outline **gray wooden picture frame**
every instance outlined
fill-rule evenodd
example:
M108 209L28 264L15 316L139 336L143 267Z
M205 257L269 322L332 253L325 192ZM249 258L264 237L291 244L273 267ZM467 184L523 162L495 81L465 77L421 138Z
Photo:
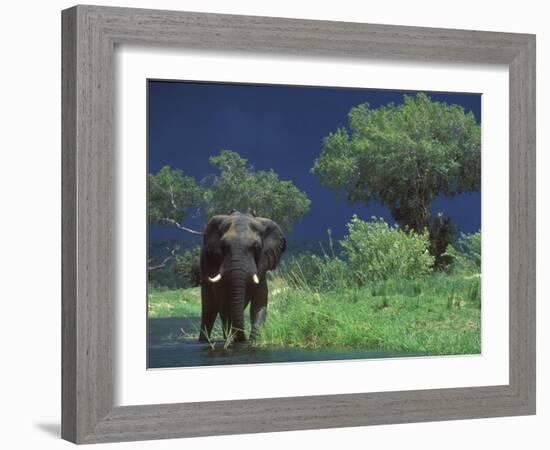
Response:
M535 414L535 35L257 17L89 6L76 6L62 12L62 324L62 438L77 443L87 443L279 431ZM334 57L407 59L420 61L506 64L509 69L510 204L509 353L509 384L495 386L315 396L114 407L113 399L113 353L114 273L113 250L114 217L113 61L114 45L127 43L202 49L231 50Z

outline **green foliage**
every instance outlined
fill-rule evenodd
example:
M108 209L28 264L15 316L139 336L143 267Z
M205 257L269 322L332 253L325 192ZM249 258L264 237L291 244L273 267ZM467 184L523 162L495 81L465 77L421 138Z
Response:
M199 260L200 248L195 242L181 241L171 241L149 242L148 251L149 260L148 281L150 286L156 289L172 289L187 288L198 285L199 269Z
M182 171L165 166L156 174L148 174L148 219L150 224L172 224L185 231L191 231L180 224L194 211L201 212L205 223L215 214L225 214L231 210L238 210L242 212L254 212L256 215L272 219L287 231L308 212L310 201L305 193L301 191L290 181L281 180L273 170L265 171L256 171L247 164L247 160L242 158L235 152L224 150L218 156L210 157L210 164L219 171L219 175L206 178L205 186L199 186L194 178L184 175Z
M336 287L345 288L349 286L353 283L350 279L348 267L347 263L337 256L336 250L340 250L338 242L335 243L332 238L332 230L329 229L327 242L329 254L322 242L317 242L317 253L308 250L291 254L283 261L278 270L290 284L300 289L308 289L315 292L321 289L332 288ZM292 249L297 242L293 241Z
M410 279L425 275L431 271L435 259L428 251L430 243L427 230L420 234L412 231L404 231L397 226L391 227L381 219L372 218L372 222L365 222L354 216L348 225L348 235L337 243L341 249L341 256L334 253L334 244L329 234L329 254L322 248L322 254L303 253L292 256L282 263L279 270L291 284L317 292L324 289L338 287L344 289L363 285L368 282L392 279Z
M278 176L273 170L265 171L256 171L251 167L247 165L247 160L240 157L237 153L224 149L219 155L210 158L210 163L220 171L206 194L205 218L218 214L225 214L231 210L238 210L242 212L254 212L256 215L272 219L287 231L308 212L310 201L305 193L301 191L290 181L280 180Z
M174 272L176 273L185 280L188 286L198 286L200 283L200 258L201 248L198 246L179 254L176 256L175 261Z
M453 245L449 245L445 254L451 259L451 268L454 272L479 274L481 271L481 232L479 231L472 234L464 234L463 232L457 242Z
M349 201L366 203L376 201L388 207L394 218L400 225L419 232L428 226L432 201L439 193L451 197L460 193L480 190L480 152L481 138L480 129L472 113L465 113L462 107L434 101L420 92L416 97L405 96L403 105L390 104L374 110L366 103L353 108L348 116L351 135L342 127L324 138L321 154L314 164L312 172L319 177L321 184L337 192L345 194Z
M429 236L427 231L420 233L405 231L396 226L392 228L381 219L373 218L373 222L365 222L354 216L348 226L348 234L340 243L347 258L350 270L359 283L363 284L368 281L384 280L394 278L409 279L429 273L435 258L429 254Z
M154 224L165 224L175 222L179 223L188 217L190 210L196 208L202 203L204 195L204 191L196 182L192 177L184 176L182 170L172 169L168 166L164 166L157 174L148 174L148 201L147 210L149 223Z
M147 276L149 285L159 289L173 289L190 287L190 285L187 285L183 279L175 274L174 269L174 262L175 261L171 260L162 267L155 270L148 270Z
M174 271L174 260L172 259L162 267L155 270L148 270L148 281L149 285L159 289L169 289L186 288L191 286L184 278L177 275Z

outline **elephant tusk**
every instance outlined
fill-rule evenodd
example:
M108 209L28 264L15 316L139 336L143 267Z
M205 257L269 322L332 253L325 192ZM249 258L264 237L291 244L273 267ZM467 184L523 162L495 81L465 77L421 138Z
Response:
M252 279L255 284L259 284L259 279L257 275L258 274L254 274L252 278Z
M215 283L221 280L222 277L220 273L219 273L214 277L208 277L208 278L210 282Z

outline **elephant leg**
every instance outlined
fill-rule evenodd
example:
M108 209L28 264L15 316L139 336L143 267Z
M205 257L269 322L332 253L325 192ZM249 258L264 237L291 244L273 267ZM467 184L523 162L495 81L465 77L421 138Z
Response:
M201 288L201 322L199 336L199 342L209 342L213 326L218 312L217 303L211 288L203 285Z
M259 336L261 327L262 327L266 319L267 313L267 307L268 291L266 279L262 278L258 286L256 286L252 293L251 298L250 316L251 320L251 329L250 340L253 341Z
M222 309L220 312L220 316L222 325L222 331L224 340L227 340L229 332L231 328L231 322L230 317L228 311Z
M217 314L218 313L210 311L207 313L202 313L201 317L201 321L199 337L199 342L209 342L210 340L212 330Z
M255 309L251 309L251 320L252 324L250 338L251 341L255 341L260 335L260 330L264 323L266 319L267 315L267 305Z

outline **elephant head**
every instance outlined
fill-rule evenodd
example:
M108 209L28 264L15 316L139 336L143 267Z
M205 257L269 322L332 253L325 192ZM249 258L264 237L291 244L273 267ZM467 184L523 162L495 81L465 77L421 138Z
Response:
M235 341L245 341L243 311L249 298L253 298L255 290L259 290L261 285L267 289L265 282L266 272L275 269L286 246L286 241L280 228L274 221L235 211L227 215L217 215L210 220L205 230L203 246L201 257L201 284L211 287L215 291L220 310L226 309L231 326L231 331Z

